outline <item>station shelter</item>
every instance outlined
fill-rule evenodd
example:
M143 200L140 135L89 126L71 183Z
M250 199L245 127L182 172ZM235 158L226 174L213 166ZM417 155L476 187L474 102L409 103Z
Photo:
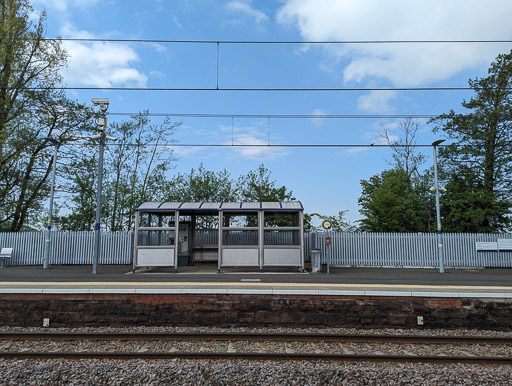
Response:
M136 208L133 268L142 267L174 267L177 273L179 266L194 265L203 262L217 262L218 273L224 267L258 267L261 273L265 267L294 267L304 270L304 208L298 200L288 202L224 202L220 203L202 202L145 202Z

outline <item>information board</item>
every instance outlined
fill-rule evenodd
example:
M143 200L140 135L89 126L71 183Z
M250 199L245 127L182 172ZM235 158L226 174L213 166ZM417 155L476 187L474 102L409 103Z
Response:
M476 250L479 251L498 251L498 243L496 242L476 242Z
M498 239L497 244L498 250L501 251L512 251L512 239Z

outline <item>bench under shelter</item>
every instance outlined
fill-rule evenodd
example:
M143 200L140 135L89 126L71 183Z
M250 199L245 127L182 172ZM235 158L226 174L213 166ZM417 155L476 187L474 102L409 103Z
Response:
M133 267L134 271L138 267L174 267L177 273L179 266L187 266L202 262L217 262L219 273L223 267L259 267L260 272L269 267L294 267L304 270L304 209L300 201L288 202L224 202L220 203L204 202L145 202L136 208Z

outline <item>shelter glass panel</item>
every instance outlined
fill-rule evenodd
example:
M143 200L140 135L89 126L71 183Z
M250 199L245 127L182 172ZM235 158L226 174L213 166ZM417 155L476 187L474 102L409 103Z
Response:
M202 230L218 229L219 223L219 216L217 215L196 215L195 220L195 229Z
M251 227L258 227L258 216L256 211L255 213L237 214L224 214L224 227L236 228Z
M139 231L138 236L137 234L138 240L138 246L170 246L174 245L175 231L167 231L156 230L152 231Z
M265 211L264 218L264 227L296 227L300 226L299 217L299 213L293 213L271 212Z
M239 230L241 231L233 230L223 230L223 245L228 246L258 246L258 230Z
M281 230L277 229L275 230L264 230L264 245L273 246L291 245L296 246L300 246L300 230Z
M206 229L196 229L194 232L194 242L196 246L205 246L218 245L218 238L219 234L218 230Z
M175 216L168 214L163 214L142 212L140 213L139 226L142 227L174 227Z

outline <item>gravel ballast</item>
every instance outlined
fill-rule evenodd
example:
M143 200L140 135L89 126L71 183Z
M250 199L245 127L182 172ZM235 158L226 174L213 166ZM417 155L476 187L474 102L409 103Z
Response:
M2 374L2 384L7 385L33 384L72 385L195 385L200 384L223 385L385 385L435 384L440 385L473 385L477 384L508 385L512 376L512 369L508 366L487 366L451 365L363 363L299 362L233 361L204 361L182 360L156 361L121 361L113 360L105 361L91 360L67 361L59 360L29 361L0 361L0 374Z
M498 365L461 365L378 363L362 362L358 363L290 361L208 360L184 360L180 359L166 360L55 360L0 360L0 385L7 385L161 385L194 385L198 384L225 385L406 385L412 384L509 385L512 378L512 366ZM352 329L244 328L224 329L220 328L150 327L124 328L75 328L71 329L33 328L10 328L2 327L0 332L146 332L157 334L161 332L204 332L291 333L364 334L511 337L512 333L508 332L461 330L400 330L396 329L366 330ZM136 351L138 345L144 345L144 350L152 350L152 342L103 342L99 341L90 343L74 342L62 342L71 349L85 349L90 344L107 351ZM40 351L58 350L60 345L58 341L36 342L2 341L0 352L24 348L25 343L29 346L34 343ZM478 353L494 354L511 357L512 347L491 346L477 347ZM161 349L172 350L183 345L192 345L193 352L198 349L197 342L157 342ZM400 353L414 351L413 346L381 344L378 350L389 352L396 349ZM288 347L300 352L303 346L311 353L319 346L295 342L280 345L280 351ZM353 343L341 345L350 351L369 351L377 348L372 345ZM251 342L245 351L260 351L271 347ZM214 350L217 343L206 342L200 351ZM232 348L241 352L244 345L233 343ZM433 345L433 349L441 351L443 346ZM342 347L338 345L333 350L340 352ZM226 350L226 343L220 343L221 347Z

